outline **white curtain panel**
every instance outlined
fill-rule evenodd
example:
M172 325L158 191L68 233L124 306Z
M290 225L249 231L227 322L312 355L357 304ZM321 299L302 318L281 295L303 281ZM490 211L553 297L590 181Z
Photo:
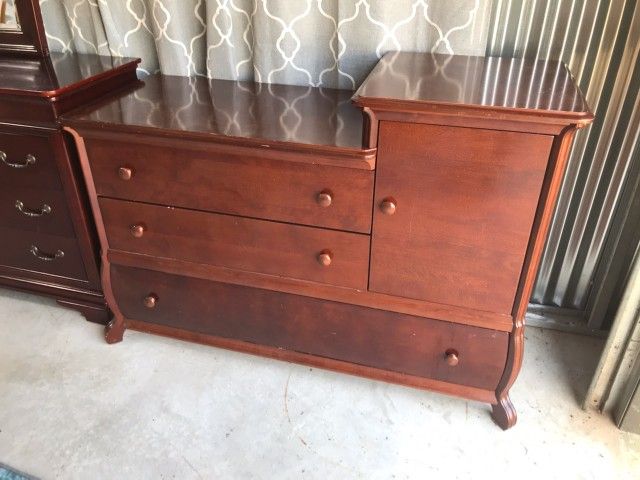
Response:
M142 71L187 76L200 75L214 78L252 80L261 82L355 89L382 54L389 50L422 51L481 55L485 52L491 5L491 0L40 0L51 51L94 53L142 57Z

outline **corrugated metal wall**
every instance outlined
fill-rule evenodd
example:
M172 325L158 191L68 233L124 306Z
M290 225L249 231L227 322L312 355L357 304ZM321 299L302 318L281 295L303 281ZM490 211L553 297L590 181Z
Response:
M614 214L640 133L640 69L638 60L640 12L637 0L495 0L493 8L486 55L562 59L571 69L596 116L594 124L577 136L532 299L533 303L586 312L594 277Z

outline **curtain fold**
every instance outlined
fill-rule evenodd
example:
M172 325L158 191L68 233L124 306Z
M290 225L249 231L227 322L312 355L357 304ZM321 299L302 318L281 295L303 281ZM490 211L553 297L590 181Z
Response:
M491 5L489 0L181 0L40 0L51 51L71 51L142 57L142 71L188 76L199 75L215 78L355 89L382 54L389 50L422 51L482 55L485 49Z

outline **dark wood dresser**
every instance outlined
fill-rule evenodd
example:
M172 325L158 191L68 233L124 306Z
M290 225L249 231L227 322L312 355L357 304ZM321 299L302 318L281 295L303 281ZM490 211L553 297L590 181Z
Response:
M0 285L52 296L61 304L81 311L89 320L108 323L108 313L101 287L98 263L98 242L74 143L56 122L60 115L121 87L137 82L135 69L137 61L90 55L53 54L41 57L14 54L0 55L0 239Z
M507 394L520 368L523 349L523 319L575 130L591 122L592 116L570 74L561 63L390 52L378 64L356 94L334 90L162 76L147 77L145 86L63 118L63 123L76 139L102 246L105 296L115 315L105 334L109 343L121 340L125 327L220 346L466 397L493 405L493 417L503 429L514 425L517 416Z

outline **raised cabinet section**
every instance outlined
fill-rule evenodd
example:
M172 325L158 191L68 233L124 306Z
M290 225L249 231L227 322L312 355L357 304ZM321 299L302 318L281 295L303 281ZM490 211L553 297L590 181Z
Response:
M502 131L385 121L380 123L369 289L375 292L500 313L511 313L553 140L552 136Z

